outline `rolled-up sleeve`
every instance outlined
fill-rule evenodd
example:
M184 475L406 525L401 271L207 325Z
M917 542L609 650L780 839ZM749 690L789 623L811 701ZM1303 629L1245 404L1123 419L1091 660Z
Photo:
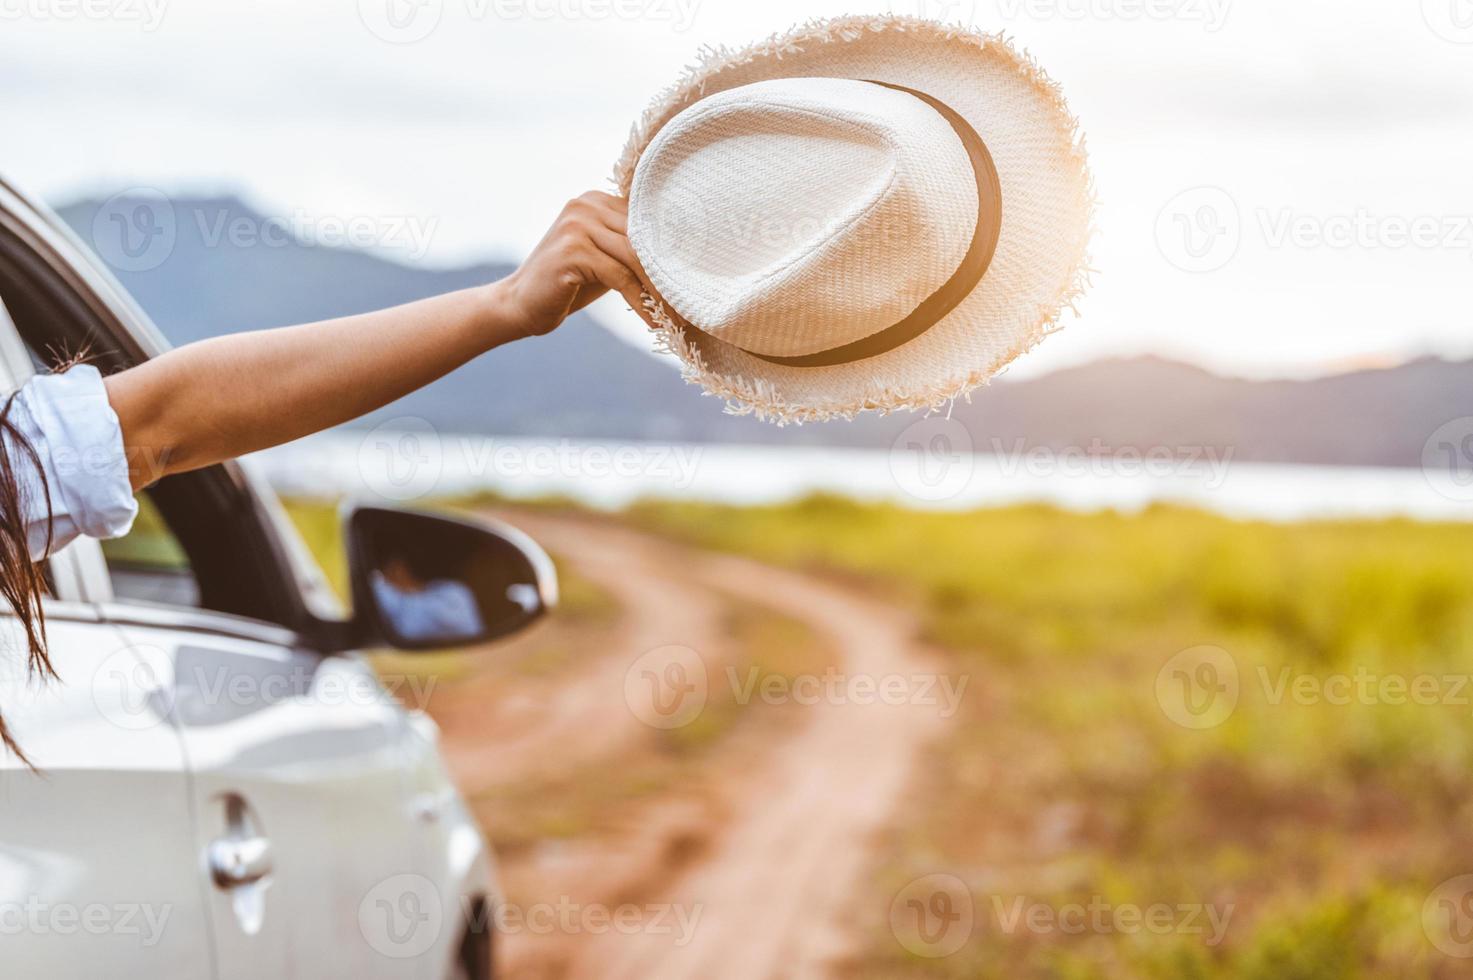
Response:
M96 368L82 364L59 374L35 377L15 395L8 419L36 452L36 461L6 432L4 445L19 485L31 557L37 560L46 557L49 492L51 550L55 552L81 535L99 538L119 537L129 532L137 512L119 420L108 400L102 377Z

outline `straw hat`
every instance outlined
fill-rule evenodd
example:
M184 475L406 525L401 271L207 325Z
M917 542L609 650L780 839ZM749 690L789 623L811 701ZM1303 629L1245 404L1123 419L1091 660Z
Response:
M850 418L864 410L932 409L984 383L1049 332L1086 286L1092 195L1084 145L1057 85L1004 38L894 15L817 21L740 51L710 51L685 78L657 99L635 128L614 179L629 201L629 238L648 276L646 306L662 346L682 359L687 379L728 400L730 410L784 423Z

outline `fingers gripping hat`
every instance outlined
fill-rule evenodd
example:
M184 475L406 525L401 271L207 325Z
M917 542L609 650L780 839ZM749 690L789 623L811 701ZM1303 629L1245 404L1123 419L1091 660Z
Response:
M634 130L615 178L629 202L629 238L649 280L645 302L662 346L682 359L687 379L728 400L730 410L785 423L850 418L865 410L932 409L984 383L1050 332L1086 286L1093 198L1083 141L1055 83L1003 38L898 15L817 21L741 51L714 51L652 106Z

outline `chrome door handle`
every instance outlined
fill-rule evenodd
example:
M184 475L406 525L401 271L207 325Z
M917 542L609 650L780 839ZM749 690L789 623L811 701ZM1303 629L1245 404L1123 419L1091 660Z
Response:
M208 854L211 873L215 884L222 889L231 889L255 883L267 877L273 869L272 855L270 843L265 837L253 837L242 839L218 839L210 845Z

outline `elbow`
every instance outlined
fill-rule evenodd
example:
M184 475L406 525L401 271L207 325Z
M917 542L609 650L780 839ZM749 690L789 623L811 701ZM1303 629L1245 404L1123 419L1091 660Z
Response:
M117 415L130 482L135 491L150 486L166 476L184 470L188 452L176 421L177 411L171 409L167 399L158 397L152 386L138 384L131 370L105 379L109 403Z
M141 490L156 483L165 477L188 469L187 453L177 442L165 436L163 432L152 427L142 427L132 434L124 428L124 441L130 481L134 490Z

